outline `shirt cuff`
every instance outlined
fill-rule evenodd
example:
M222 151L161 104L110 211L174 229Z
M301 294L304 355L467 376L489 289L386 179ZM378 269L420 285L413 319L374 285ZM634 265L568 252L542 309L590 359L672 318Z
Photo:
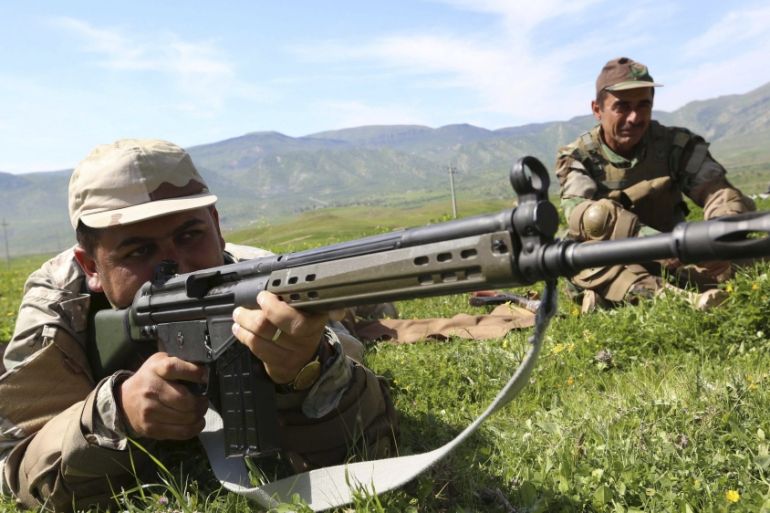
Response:
M344 356L341 343L334 331L327 327L323 336L333 352L332 356L322 363L324 370L303 401L302 406L302 413L309 418L320 418L328 414L336 408L349 385L352 378L351 362Z
M115 396L116 388L134 373L127 371L119 371L110 376L99 384L95 400L93 421L91 433L84 433L86 439L89 443L116 450L126 450L128 443L129 430L123 419L118 407L118 403Z

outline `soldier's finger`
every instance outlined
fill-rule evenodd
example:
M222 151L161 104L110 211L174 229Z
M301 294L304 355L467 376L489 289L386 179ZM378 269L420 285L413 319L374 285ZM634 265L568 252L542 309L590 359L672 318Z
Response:
M277 342L272 341L270 338L260 336L242 326L237 323L233 323L233 333L236 338L250 349L251 352L259 359L267 363L277 362L291 357L291 351ZM282 337L288 339L284 334Z
M203 384L207 383L208 379L208 372L205 366L186 361L176 357L168 356L165 358L161 358L154 362L153 369L157 375L167 381L184 381Z
M161 388L158 394L158 401L164 407L172 411L187 415L190 414L197 416L202 416L205 412L208 406L208 398L198 393L197 387L191 386L191 382L178 382L167 382L165 386Z
M267 319L266 315L261 309L250 309L242 307L238 307L233 312L232 317L233 321L243 328L253 333L264 337L269 338L274 334L276 327L271 324Z
M325 324L328 319L328 313L309 314L299 311L281 300L274 294L268 291L262 291L257 297L257 301L267 320L273 325L292 337L303 337L315 333ZM272 337L274 332L268 333L258 332L262 336L267 336Z

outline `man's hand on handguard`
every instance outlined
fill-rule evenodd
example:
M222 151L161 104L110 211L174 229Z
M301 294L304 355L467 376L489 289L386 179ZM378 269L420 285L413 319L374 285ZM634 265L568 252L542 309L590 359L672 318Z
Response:
M233 332L237 339L247 346L255 356L262 361L269 376L275 384L284 384L292 382L302 368L312 360L318 349L328 318L327 313L311 314L302 312L281 301L274 293L263 291L256 297L261 309L248 309L240 307L233 312Z
M204 396L196 395L186 386L185 382L203 384L207 382L207 372L204 366L191 363L158 351L148 358L133 375L120 384L116 397L132 435L159 440L169 439L182 440L193 438L201 432L205 424L204 415L208 406L208 399Z

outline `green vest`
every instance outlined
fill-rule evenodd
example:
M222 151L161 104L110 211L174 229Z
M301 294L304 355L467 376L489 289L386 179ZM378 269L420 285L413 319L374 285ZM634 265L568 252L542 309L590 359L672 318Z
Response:
M683 155L687 152L687 157L704 154L707 146L700 137L682 128L664 126L653 120L649 128L637 147L634 157L629 160L615 154L601 141L600 125L581 135L571 147L572 151L570 157L582 163L586 170L597 184L598 188L594 199L604 198L611 190L622 190L642 181L667 176L672 176L672 186L670 190L657 196L654 200L645 198L630 208L639 218L642 223L663 232L671 231L676 224L684 220L688 212L682 196L682 186L685 182L683 173L697 171L688 163L685 170ZM704 151L693 151L696 146L702 146ZM699 158L698 168L703 159Z

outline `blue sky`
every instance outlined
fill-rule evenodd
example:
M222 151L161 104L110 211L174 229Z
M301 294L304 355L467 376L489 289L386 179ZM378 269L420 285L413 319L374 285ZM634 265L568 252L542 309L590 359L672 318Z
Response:
M656 81L666 84L656 95L657 109L673 110L693 100L749 91L770 81L770 4L766 1L705 1L639 0L632 2L601 0L554 1L482 0L297 1L291 2L246 1L218 2L189 1L68 2L0 0L0 172L22 172L71 168L95 145L124 137L159 137L187 146L217 141L255 131L274 130L293 136L360 125L411 123L435 127L455 123L470 123L490 129L563 119L588 112L595 76L608 59L625 54L648 65Z

